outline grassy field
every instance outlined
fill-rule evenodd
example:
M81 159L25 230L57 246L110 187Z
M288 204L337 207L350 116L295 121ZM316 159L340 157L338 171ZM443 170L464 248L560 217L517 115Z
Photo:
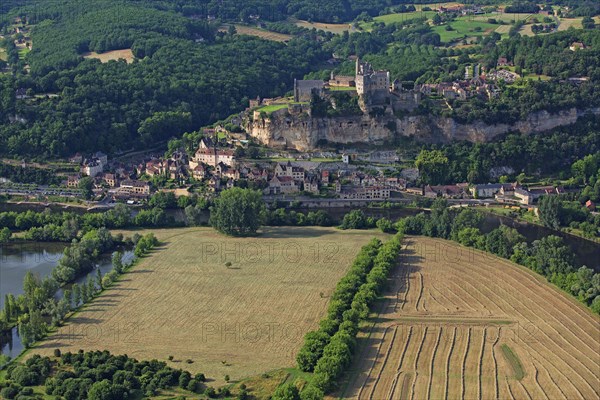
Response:
M351 23L333 24L335 23L326 23L310 22L302 20L289 20L297 26L309 29L313 29L322 30L327 32L331 32L335 34L341 34L345 31L355 32L355 29L351 25Z
M173 355L171 366L204 373L221 385L226 374L234 381L277 369L295 366L296 353L306 332L315 328L325 312L334 287L350 266L360 247L375 236L384 237L379 231L341 231L334 228L266 228L257 238L227 238L208 228L189 228L153 230L164 246L141 262L120 281L72 318L58 332L32 351L49 355L56 347L68 351L106 349L115 354L127 354L138 359L157 359L166 361Z
M282 109L285 109L289 106L286 104L274 104L272 105L264 106L257 109L255 110L259 112L271 113Z
M356 87L348 87L340 86L338 87L334 86L329 88L330 91L356 91Z
M463 38L464 36L471 37L475 37L487 35L497 29L497 25L485 22L468 19L465 17L461 17L455 21L442 25L433 27L433 30L439 34L442 42L448 42L457 39ZM448 24L454 29L450 31L445 30Z
M135 58L131 50L132 49L123 49L119 50L115 50L103 53L89 52L81 55L85 58L92 58L99 59L103 63L107 63L108 61L115 60L124 59L128 63L132 63Z
M19 47L18 50L19 59L22 60L24 59L26 55L30 52L30 49L28 47L22 46L24 47Z
M388 14L375 17L373 21L382 22L388 24L405 21L407 20L425 17L425 18L430 19L437 13L434 11L414 11L416 12L400 13Z
M567 30L571 27L575 28L576 29L581 29L582 27L582 18L561 18L560 20L560 24L558 28L558 31L563 31ZM600 16L595 16L594 19L597 25L600 24Z
M235 27L238 34L254 36L267 40L275 41L280 42L287 42L293 38L293 36L279 33L263 29L260 29L256 27L252 27L244 25L234 24ZM229 25L224 25L219 28L219 31L227 32L229 28Z
M422 237L406 237L406 249L390 282L390 288L380 306L380 312L362 332L353 372L340 394L340 398L366 399L401 398L424 399L493 399L539 399L599 398L600 394L600 318L574 299L547 283L545 279L526 269L503 259L447 241Z

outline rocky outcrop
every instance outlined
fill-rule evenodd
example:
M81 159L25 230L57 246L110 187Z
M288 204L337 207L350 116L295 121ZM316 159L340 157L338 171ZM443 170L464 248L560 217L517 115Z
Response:
M573 108L556 113L549 113L545 111L530 114L527 119L511 124L500 124L490 125L479 121L468 124L462 124L451 118L428 116L412 116L401 118L390 116L374 117L366 116L324 118L313 118L307 112L291 113L286 109L267 115L254 113L253 118L247 118L244 124L249 134L270 147L289 148L304 151L316 148L323 142L348 144L355 143L381 144L399 136L413 137L418 141L444 143L456 140L465 140L475 142L485 142L508 132L520 132L524 134L532 134L575 123L578 118L586 114L600 115L600 107L583 111Z

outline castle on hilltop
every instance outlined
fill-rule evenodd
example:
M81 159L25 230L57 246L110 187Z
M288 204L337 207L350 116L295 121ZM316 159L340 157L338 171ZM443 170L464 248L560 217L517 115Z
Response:
M391 87L390 82L390 72L382 70L374 70L371 64L367 62L363 62L358 58L356 59L355 76L355 81L357 94L362 98L367 105L384 104L389 103L388 99L389 99Z
M366 113L379 109L384 114L391 114L399 110L411 110L417 107L421 97L421 92L403 90L401 82L397 80L390 82L390 72L383 70L375 70L371 64L356 58L355 76L344 76L331 74L329 81L315 80L294 80L294 102L310 102L314 96L326 98L333 92L342 90L352 96L358 96L361 109Z

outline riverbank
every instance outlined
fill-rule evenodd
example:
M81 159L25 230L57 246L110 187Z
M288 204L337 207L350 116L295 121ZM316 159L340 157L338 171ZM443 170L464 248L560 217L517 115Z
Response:
M538 216L535 215L531 210L524 213L519 212L520 207L515 208L508 206L495 205L491 206L480 207L476 208L485 212L504 217L513 219L515 222L526 223L546 228L541 222ZM554 230L558 232L595 243L600 245L600 237L592 238L585 236L581 230L568 227L561 227L561 230Z

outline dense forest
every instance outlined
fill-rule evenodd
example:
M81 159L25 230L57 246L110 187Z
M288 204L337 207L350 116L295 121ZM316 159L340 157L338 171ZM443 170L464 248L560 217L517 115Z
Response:
M33 50L26 56L31 72L24 72L25 60L11 66L16 76L0 78L1 113L0 146L2 153L44 156L66 156L75 151L101 149L112 152L156 143L229 115L244 108L249 98L281 95L291 88L294 77L302 76L327 56L316 42L299 38L286 45L244 36L216 35L214 26L169 12L137 6L124 6L121 1L103 0L88 7L69 0L63 3L49 3L22 10L36 25L32 30ZM101 52L130 47L137 60L132 64L113 62L102 64L99 60L83 59L82 54L88 51ZM57 97L42 97L14 102L14 91L20 88L30 89L34 93L56 93ZM26 123L8 125L8 117L15 114L25 119ZM170 126L169 131L161 128L166 124Z
M600 151L600 119L593 117L582 119L572 126L559 128L542 134L533 135L509 134L497 141L486 143L457 142L450 145L423 145L422 150L439 152L440 156L436 159L429 158L427 163L418 163L424 184L446 184L458 182L483 183L497 180L500 174L493 171L512 170L508 177L515 180L518 174L541 176L553 175L562 179L571 178L571 167L578 160Z
M522 80L513 85L501 85L501 94L488 102L474 97L468 101L450 101L453 108L443 113L464 123L481 120L487 123L514 122L534 111L596 106L600 104L597 82L600 78L600 31L596 29L566 31L544 36L522 37L517 34L501 41L498 33L476 39L476 46L461 48L447 46L424 18L418 18L392 24L374 23L371 31L336 34L300 28L282 20L290 16L320 20L331 20L325 15L336 9L335 15L347 21L355 14L404 5L405 1L336 1L316 6L309 0L251 1L242 5L228 1L98 0L89 5L70 0L60 2L45 2L38 0L14 0L6 4L20 6L0 15L0 32L8 32L17 16L31 25L32 51L23 58L10 40L4 42L12 74L0 74L0 155L44 158L68 156L77 151L103 151L111 153L159 144L243 110L252 98L280 96L290 91L295 77L326 78L330 72L351 74L355 65L347 57L356 55L369 61L377 68L390 70L392 77L408 84L447 82L463 78L465 67L479 63L488 70L494 67L499 56L515 63L516 72L549 76L549 81ZM287 44L216 31L222 21L243 20L258 15L277 30L291 32L295 37ZM103 52L130 48L135 59L129 64L123 61L102 62L82 57L87 52ZM425 114L441 112L433 102L424 102L415 113ZM588 48L584 51L571 52L567 49L573 41L584 42ZM588 81L575 85L563 82L569 77L587 77ZM337 67L326 63L334 53L341 62ZM26 98L16 99L16 90L27 93ZM353 114L357 107L350 105L343 114ZM309 9L323 17L302 15Z

